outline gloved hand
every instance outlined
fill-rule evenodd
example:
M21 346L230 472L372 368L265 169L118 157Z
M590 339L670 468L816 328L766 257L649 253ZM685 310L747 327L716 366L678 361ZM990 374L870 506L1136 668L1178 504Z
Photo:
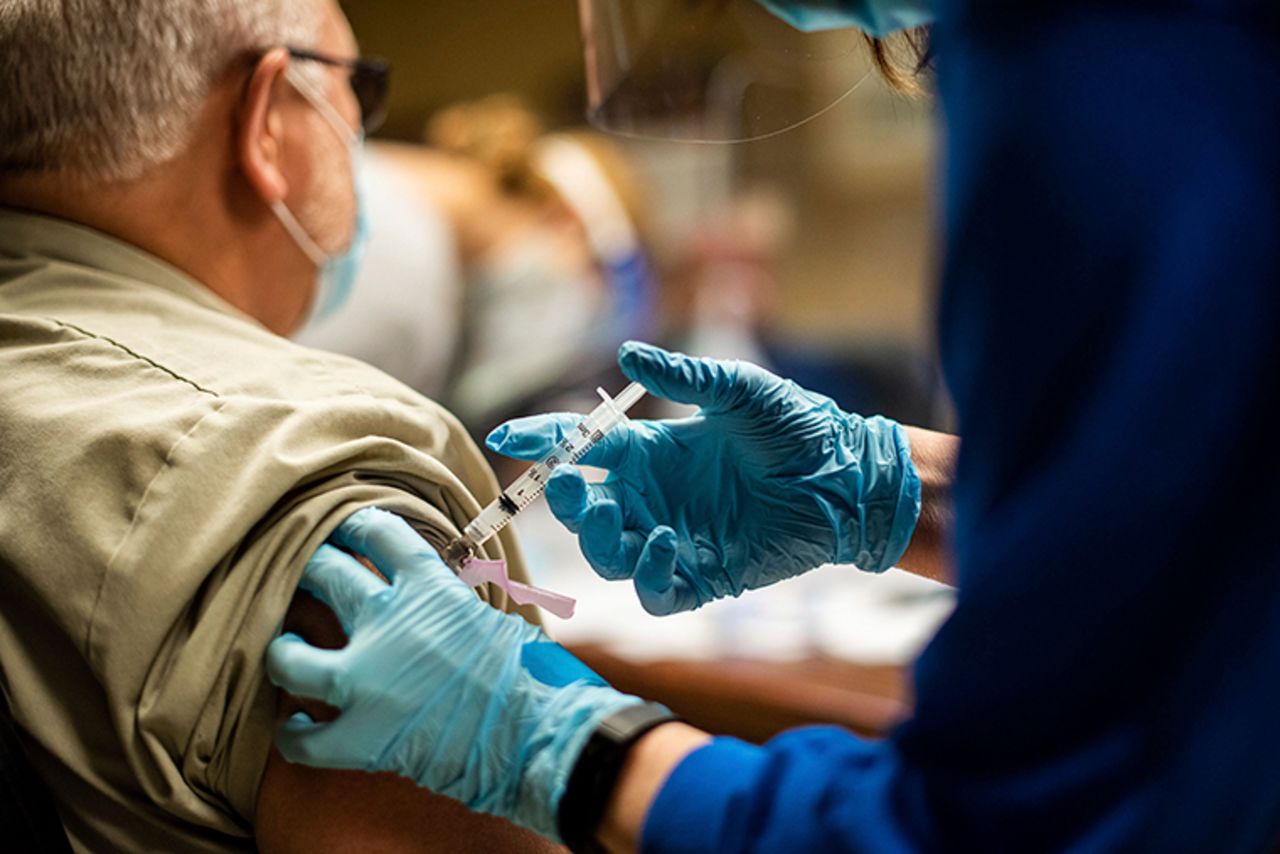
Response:
M318 699L341 710L333 722L317 723L297 712L279 731L276 744L289 761L325 767L397 773L476 810L501 816L555 840L558 805L578 755L599 720L639 700L616 691L536 627L485 605L440 559L434 550L399 517L373 508L354 513L329 540L371 560L392 582L387 585L334 545L322 545L307 565L300 585L333 608L350 637L343 650L319 650L292 633L280 636L268 647L267 672L274 683L295 696Z
M896 31L930 24L934 18L929 0L757 0L770 12L801 31L812 32L844 28L856 28L872 36L881 37Z
M830 562L851 563L874 573L891 567L906 549L920 511L920 481L912 463L905 431L896 423L880 417L864 418L841 411L835 403L751 364L691 358L634 342L622 346L619 359L623 372L657 396L702 407L696 416L683 420L637 421L616 428L581 461L611 471L604 483L588 486L577 469L562 466L550 478L546 493L553 513L579 537L583 554L600 575L608 579L633 579L642 606L656 616L694 609L710 601L773 583ZM520 459L538 460L582 417L562 414L517 419L496 429L486 440L492 451Z

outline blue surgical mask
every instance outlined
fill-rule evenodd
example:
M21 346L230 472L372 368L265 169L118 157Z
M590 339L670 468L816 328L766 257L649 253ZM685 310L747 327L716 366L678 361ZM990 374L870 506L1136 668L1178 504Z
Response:
M316 292L306 324L313 324L333 315L345 303L354 287L368 243L369 229L361 167L361 149L357 147L351 150L356 213L355 226L350 244L345 251L328 259L319 269Z
M350 129L338 113L309 82L289 69L286 74L291 83L318 111L347 145L356 209L354 231L349 245L345 251L334 255L325 252L308 233L301 223L283 202L278 200L271 205L272 210L299 247L317 267L316 288L304 327L312 325L335 313L345 302L354 286L368 241L368 224L363 187L361 164L363 135Z
M757 0L767 10L799 30L809 32L846 28L856 28L876 37L931 23L933 19L930 3L925 0L801 0L797 3L786 0Z

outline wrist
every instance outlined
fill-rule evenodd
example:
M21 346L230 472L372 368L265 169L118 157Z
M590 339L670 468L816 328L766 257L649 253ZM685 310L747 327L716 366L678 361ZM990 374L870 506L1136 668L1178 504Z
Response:
M921 510L921 480L912 459L910 441L906 428L897 422L882 416L863 417L848 413L843 439L827 472L820 479L829 491L839 489L844 499L831 505L841 509L831 516L836 538L835 563L854 565L867 572L883 572L896 564L908 548ZM830 483L831 478L839 479L839 488Z
M562 840L573 852L596 852L605 850L597 839L601 824L613 801L616 787L628 763L632 749L656 730L680 720L666 708L657 704L638 702L619 709L599 720L577 754L557 806L557 829Z
M957 436L907 426L912 461L921 483L921 509L909 546L898 565L916 574L947 583L953 583L949 550L953 510L950 495L961 442Z
M517 677L511 690L491 693L482 717L494 724L486 751L494 757L491 765L502 770L473 799L459 798L474 810L496 814L548 838L557 839L557 811L580 753L601 722L622 709L644 704L639 698L618 692L565 649L534 628L532 637L522 644L511 645ZM512 625L523 623L518 617L511 617Z
M518 795L514 811L506 817L546 837L559 840L560 827L559 816L572 776L585 749L599 729L602 722L623 711L645 705L639 698L623 694L609 687L593 685L577 685L562 689L526 716L532 726L516 749L525 757L518 772Z
M922 481L912 455L910 436L905 426L889 419L881 419L890 435L885 441L886 451L890 446L898 462L898 488L886 490L886 504L892 508L886 541L877 571L884 571L898 564L909 547L915 532L922 511Z
M608 806L597 833L597 838L604 849L611 852L627 852L639 849L650 812L660 793L675 770L689 755L710 743L712 739L708 734L682 722L671 722L655 728L638 740L627 755L620 777L610 797Z

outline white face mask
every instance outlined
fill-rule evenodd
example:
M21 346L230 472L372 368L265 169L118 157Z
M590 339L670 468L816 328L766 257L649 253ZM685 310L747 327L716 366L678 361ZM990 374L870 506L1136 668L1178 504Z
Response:
M535 353L573 349L579 346L590 331L601 306L601 285L598 277L561 259L549 243L557 238L535 233L499 250L490 258L478 265L471 278L467 293L468 311L480 329L484 330L493 353L510 352L506 345L516 339L530 345L541 342L545 347L531 346L529 350ZM528 340L530 333L537 337L537 342Z
M499 408L509 399L557 378L583 351L595 344L595 334L602 319L603 287L599 277L566 261L554 249L555 236L536 232L498 251L477 266L467 278L465 308L468 344L464 361L460 368L454 403L466 417L482 417L482 413Z
M334 108L310 83L290 67L286 71L286 77L295 88L322 116L347 147L356 209L356 220L351 242L345 251L332 255L326 252L310 235L292 211L280 199L271 204L271 209L301 250L317 267L316 289L304 328L334 313L347 299L355 282L368 241L368 226L360 170L363 135L350 129Z

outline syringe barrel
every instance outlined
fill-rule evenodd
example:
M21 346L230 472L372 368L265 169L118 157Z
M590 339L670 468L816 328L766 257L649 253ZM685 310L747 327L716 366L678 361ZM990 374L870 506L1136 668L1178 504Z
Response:
M626 412L646 393L644 387L634 381L615 398L611 398L603 389L599 389L602 401L569 436L564 437L548 455L530 467L472 520L465 528L462 536L449 545L445 558L447 563L456 568L467 558L473 556L476 550L509 523L517 513L541 495L553 470L561 465L577 462L588 449L614 427L627 420Z
M516 513L517 508L503 495L483 509L464 529L463 535L474 547L481 545L504 527Z

